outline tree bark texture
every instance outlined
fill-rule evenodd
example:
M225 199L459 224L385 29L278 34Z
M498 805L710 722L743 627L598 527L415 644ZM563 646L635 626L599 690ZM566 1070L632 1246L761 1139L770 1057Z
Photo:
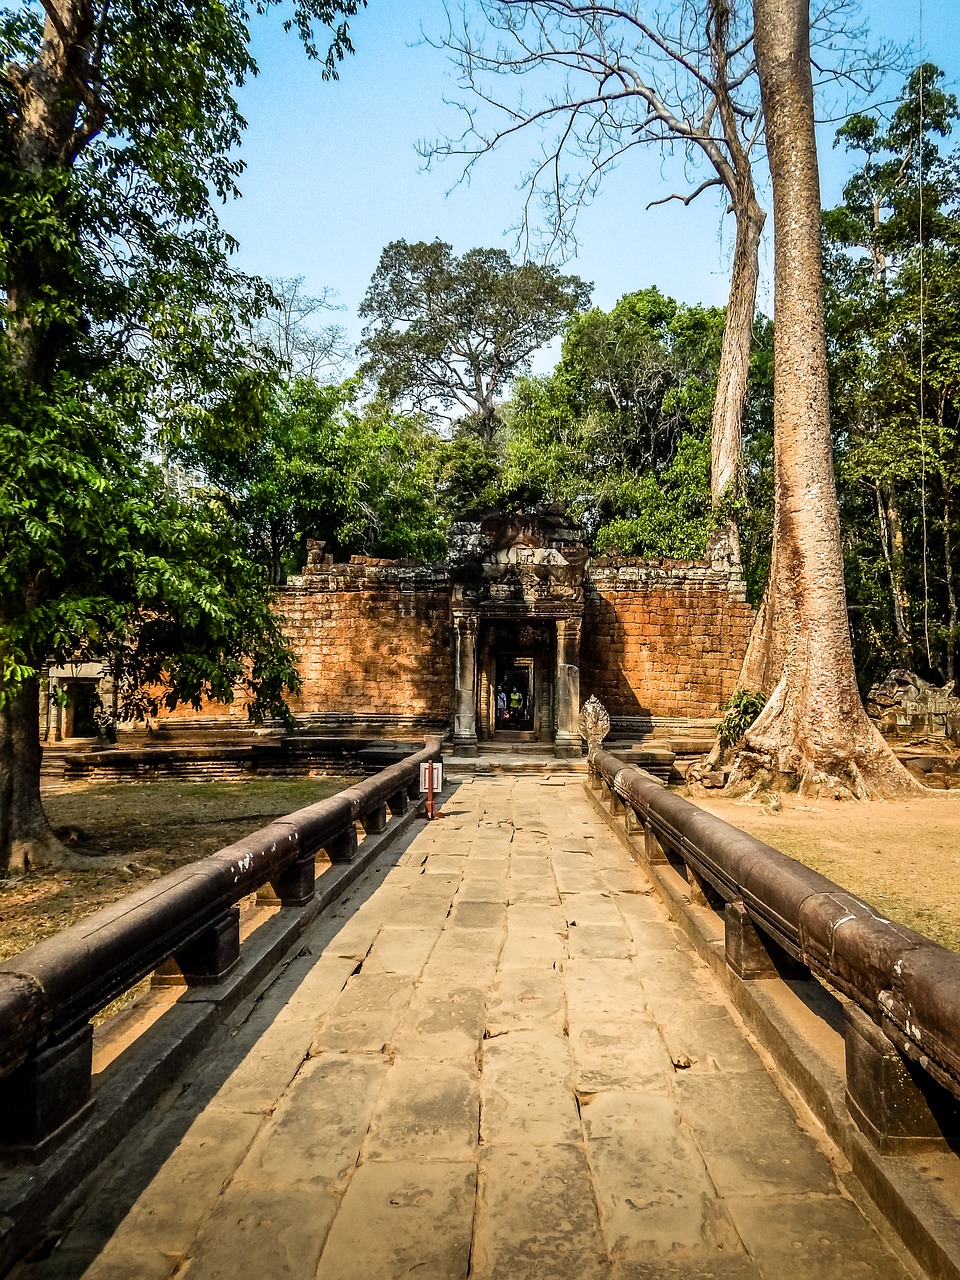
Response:
M945 575L948 598L948 625L945 650L946 681L956 681L956 666L955 657L958 610L952 561L952 541L950 532L952 517L952 496L949 489L944 498L944 517L943 521L944 539L944 557Z
M838 510L830 435L820 247L820 204L809 41L809 0L754 0L755 40L772 183L775 249L774 419L775 425L775 498L774 541L764 663L753 657L754 667L765 666L768 680L780 673L762 713L746 736L747 749L738 760L737 778L762 770L807 794L866 795L913 791L917 785L898 762L864 711L856 682L847 617Z
M45 5L45 28L39 56L28 67L12 63L2 70L19 106L12 120L13 145L20 170L38 178L72 166L82 148L102 127L105 109L94 87L98 78L90 57L96 34L96 13L90 0L49 0ZM40 801L41 749L39 719L39 684L37 678L26 680L0 707L0 869L20 870L29 865L57 864L90 865L90 859L70 855L53 834ZM26 387L41 384L46 376L44 343L40 340L31 318L43 291L43 264L29 245L10 255L6 293L6 331L13 366Z
M741 564L739 532L735 517L724 505L741 494L742 420L747 394L759 271L759 244L766 215L757 201L749 148L744 144L730 86L729 47L732 0L710 0L706 28L714 74L716 106L726 144L726 159L717 154L714 161L717 172L730 197L730 205L737 223L730 287L711 423L711 495L713 511L722 518L709 544L708 555L715 563L724 561L738 570Z
M66 851L54 835L44 812L40 795L40 773L42 752L39 729L39 682L35 679L25 682L17 694L7 700L0 709L0 871L21 871L31 865L61 860Z

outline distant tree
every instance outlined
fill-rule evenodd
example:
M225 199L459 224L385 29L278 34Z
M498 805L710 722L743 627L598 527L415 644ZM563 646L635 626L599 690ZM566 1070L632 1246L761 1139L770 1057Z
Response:
M359 312L370 322L364 332L365 372L373 377L387 400L435 416L465 417L467 426L488 441L496 432L498 401L513 378L529 369L532 355L557 335L570 315L589 304L590 286L577 277L563 275L555 268L528 262L516 265L502 249L472 249L458 258L443 241L409 243L398 239L385 248Z
M318 319L322 314L344 309L337 304L333 290L325 289L318 295L309 295L304 290L304 277L269 278L271 296L267 310L254 321L248 334L253 366L269 370L279 361L281 373L288 378L305 378L317 381L333 381L342 376L344 365L352 352L344 327L335 323L317 324Z
M488 509L502 506L513 497L504 491L504 450L500 433L493 439L485 439L469 426L457 424L449 440L435 439L432 451L434 488L442 510L449 519L472 509Z
M682 306L651 287L623 297L609 313L596 308L573 318L566 328L560 362L552 376L519 380L506 419L504 489L517 501L564 501L585 525L597 550L616 547L630 554L700 556L718 523L710 488L710 426L724 325L722 309ZM747 521L747 508L742 504L729 510ZM748 400L750 424L756 417L753 392ZM762 328L757 358L765 343Z
M843 203L824 214L828 353L831 364L832 405L842 498L857 553L847 559L860 586L854 608L855 634L870 636L874 674L885 659L911 668L919 656L913 625L922 621L924 662L935 667L929 613L931 560L922 546L926 499L931 499L930 523L943 537L943 584L948 599L938 601L953 615L946 628L936 628L946 639L943 665L949 679L955 678L956 603L950 552L957 464L957 342L954 316L960 292L957 257L960 186L956 156L942 156L936 139L949 133L958 113L956 97L941 90L942 72L929 63L912 71L889 121L874 114L856 114L837 132L836 145L844 145L858 166L845 186ZM881 571L889 581L879 620L872 623L861 616ZM882 563L872 577L862 562L879 554Z

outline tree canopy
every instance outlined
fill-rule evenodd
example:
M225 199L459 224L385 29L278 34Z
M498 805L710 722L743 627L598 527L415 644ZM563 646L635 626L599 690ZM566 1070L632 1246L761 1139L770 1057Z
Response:
M504 491L518 501L563 501L584 523L597 550L614 549L653 556L702 556L708 539L722 517L712 504L710 430L724 326L723 309L685 306L650 288L626 295L608 312L595 308L571 319L565 331L560 362L551 376L519 380L507 416L507 437L504 449ZM759 323L747 406L748 442L769 429L769 331ZM747 467L749 489L754 489L754 468ZM749 528L748 507L736 509Z
M439 559L444 546L440 510L430 495L434 445L419 422L359 402L357 381L324 386L309 378L267 380L255 372L244 372L177 456L205 482L204 497L219 507L245 531L249 556L267 569L272 583L279 584L302 564L306 538L322 538L335 555L360 553L399 558Z
M450 245L439 241L410 243L398 239L385 247L359 312L369 321L364 333L365 371L374 377L385 399L435 416L446 411L473 422L481 435L490 440L496 428L498 399L513 378L529 369L531 356L559 333L569 316L588 305L591 287L577 277L562 275L556 268L531 262L515 264L504 250L476 248L457 258Z

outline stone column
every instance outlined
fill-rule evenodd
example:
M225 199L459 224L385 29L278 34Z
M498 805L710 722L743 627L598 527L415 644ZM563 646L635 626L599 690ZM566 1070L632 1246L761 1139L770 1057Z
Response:
M581 621L579 617L557 619L557 660L555 696L555 755L563 757L578 757L583 754L578 724L580 707L579 664Z
M456 659L454 735L454 752L462 756L477 756L476 705L476 647L478 628L478 614L473 613L454 616Z

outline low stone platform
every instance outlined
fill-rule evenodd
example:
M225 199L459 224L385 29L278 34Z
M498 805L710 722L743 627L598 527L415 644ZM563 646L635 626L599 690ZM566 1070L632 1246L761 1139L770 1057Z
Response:
M444 757L444 768L449 777L459 780L479 776L502 774L524 774L563 777L585 776L588 770L587 758L558 758L549 747L537 745L504 748L482 745L476 756L464 756L454 753Z
M911 1273L852 1200L842 1162L809 1115L798 1115L750 1043L708 970L690 949L630 856L587 801L580 779L502 774L465 779L444 796L445 820L413 827L302 940L306 943L272 982L245 1004L196 1067L119 1147L72 1222L53 1223L46 1249L14 1272L18 1280L134 1280L268 1278L272 1280L552 1280L904 1280Z

